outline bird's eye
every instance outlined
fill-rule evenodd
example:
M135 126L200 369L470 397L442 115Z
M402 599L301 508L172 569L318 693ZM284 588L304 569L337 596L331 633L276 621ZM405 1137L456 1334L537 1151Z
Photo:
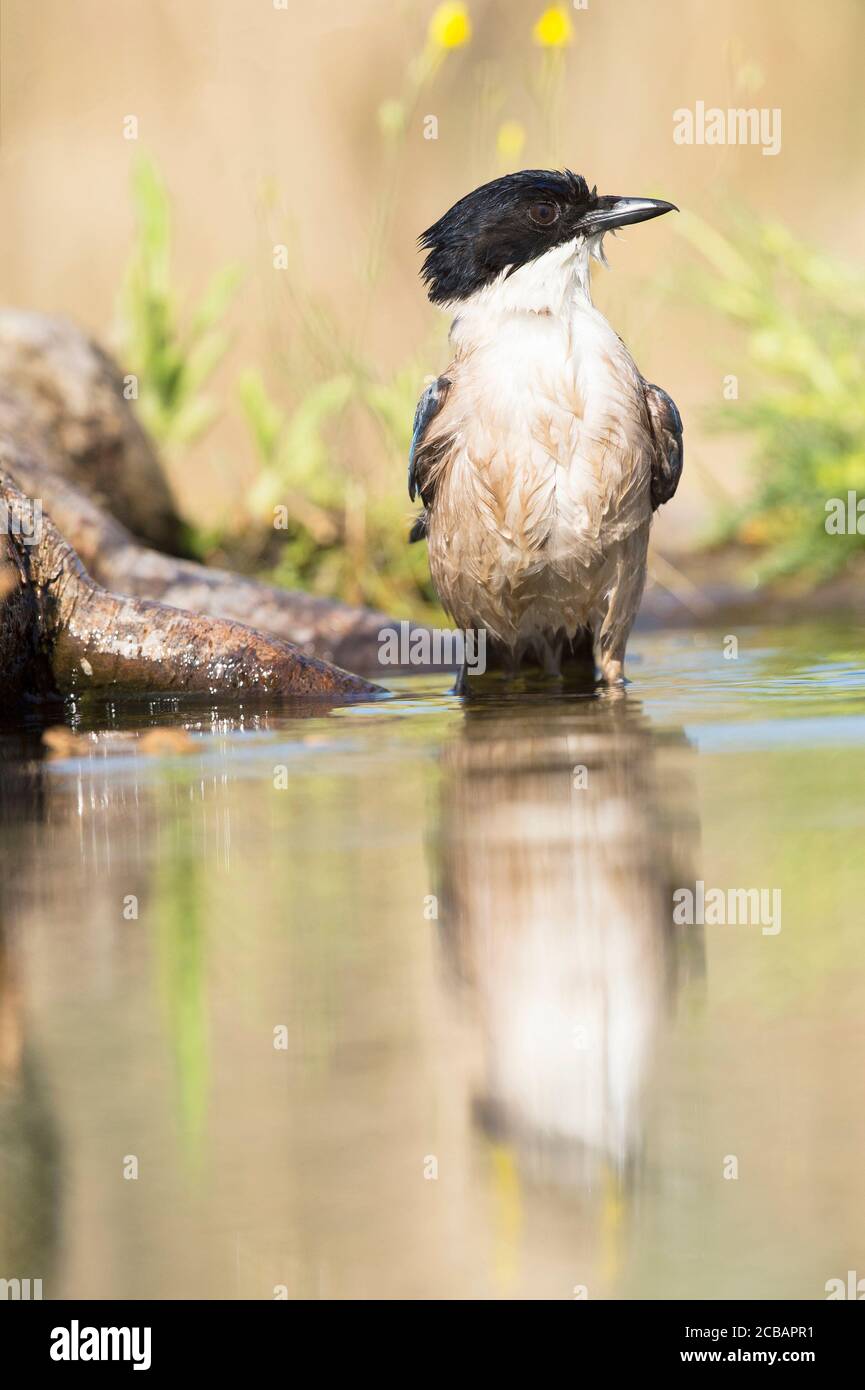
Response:
M540 202L530 206L529 213L530 220L538 226L543 227L551 227L559 218L559 207L553 202Z

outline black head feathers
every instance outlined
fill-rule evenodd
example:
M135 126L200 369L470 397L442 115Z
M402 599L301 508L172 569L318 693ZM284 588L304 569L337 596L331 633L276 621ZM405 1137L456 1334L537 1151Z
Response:
M418 239L420 247L428 252L421 271L431 302L438 303L464 299L491 282L506 269L516 269L555 246L574 239L580 232L584 219L598 200L582 176L566 171L525 170L490 181L462 198Z
M597 237L623 226L644 221L676 209L673 204L656 199L600 195L581 176L568 171L524 170L489 182L465 196L419 238L419 245L428 252L421 273L434 304L466 299L505 272L511 273L557 246L572 242L578 237Z

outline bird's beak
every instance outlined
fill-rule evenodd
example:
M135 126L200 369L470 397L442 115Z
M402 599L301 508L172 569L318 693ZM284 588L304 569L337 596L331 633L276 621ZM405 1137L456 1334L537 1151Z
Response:
M674 204L666 201L646 198L605 195L597 198L596 206L583 217L582 224L585 233L589 235L600 232L609 232L624 226L650 219L678 209Z

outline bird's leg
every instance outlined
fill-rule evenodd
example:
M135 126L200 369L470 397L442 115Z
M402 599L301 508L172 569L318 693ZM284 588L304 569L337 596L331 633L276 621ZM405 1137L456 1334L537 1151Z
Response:
M617 612L616 595L614 594L600 631L597 646L597 661L603 683L609 686L625 684L624 666L626 646L636 611L624 614Z
M601 678L607 686L625 685L624 666L624 660L609 654L601 653L600 660Z
M625 685L624 668L626 646L638 609L646 576L646 553L648 542L648 527L644 532L635 534L619 552L616 567L615 582L610 589L603 621L597 636L597 659L602 681L608 686Z
M459 696L465 696L468 692L468 661L464 660L458 673L453 689L452 694Z

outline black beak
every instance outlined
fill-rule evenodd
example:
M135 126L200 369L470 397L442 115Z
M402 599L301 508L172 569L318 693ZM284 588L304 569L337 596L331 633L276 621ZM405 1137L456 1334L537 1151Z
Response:
M622 197L615 195L605 195L597 198L596 206L582 218L582 227L586 235L590 235L595 233L612 231L618 228L650 219L678 209L674 204L661 200L633 197Z

